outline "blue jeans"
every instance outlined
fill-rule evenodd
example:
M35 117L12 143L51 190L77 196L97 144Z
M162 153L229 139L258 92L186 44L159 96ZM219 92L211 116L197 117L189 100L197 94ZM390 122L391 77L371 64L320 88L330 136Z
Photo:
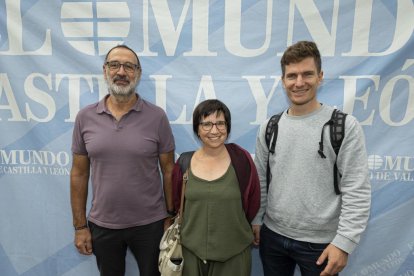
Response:
M265 276L285 276L294 275L296 264L298 265L303 276L319 276L325 267L327 262L321 265L317 265L316 262L323 251L329 244L310 243L294 240L276 233L271 230L263 224L260 233L260 246L259 251Z

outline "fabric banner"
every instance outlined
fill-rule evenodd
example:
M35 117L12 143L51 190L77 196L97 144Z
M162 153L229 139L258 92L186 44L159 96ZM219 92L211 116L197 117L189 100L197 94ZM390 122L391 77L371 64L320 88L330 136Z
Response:
M228 105L232 114L232 132L228 141L238 143L254 155L258 125L271 116L287 108L288 104L280 79L280 58L286 47L299 40L314 40L321 50L324 79L318 95L321 102L335 106L358 119L365 132L372 189L372 209L368 227L342 275L356 276L377 275L414 276L414 270L414 115L414 0L289 0L133 0L0 0L0 274L8 276L98 275L94 257L80 256L75 249L69 195L69 177L72 159L70 146L74 120L79 109L100 99L108 92L102 74L104 56L110 48L118 44L125 44L134 49L140 57L143 73L137 92L143 97L164 109L171 123L176 141L176 154L199 147L199 142L192 132L191 117L194 107L203 99L218 98ZM138 275L138 270L132 256L127 257L127 275ZM260 260L255 248L252 275L262 275Z

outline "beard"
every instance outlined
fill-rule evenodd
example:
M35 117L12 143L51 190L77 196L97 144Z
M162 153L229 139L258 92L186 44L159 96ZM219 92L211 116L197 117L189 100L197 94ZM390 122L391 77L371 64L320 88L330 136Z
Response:
M109 93L114 96L117 97L128 97L134 94L137 86L138 80L137 76L132 80L127 76L120 76L116 75L112 80L108 73L106 80L108 87ZM118 80L122 80L127 81L129 82L127 86L121 86L116 84L116 80L117 82Z

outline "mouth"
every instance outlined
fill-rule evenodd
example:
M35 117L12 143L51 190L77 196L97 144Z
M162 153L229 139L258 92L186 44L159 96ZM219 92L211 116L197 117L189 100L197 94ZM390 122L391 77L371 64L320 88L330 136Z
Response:
M307 95L309 90L310 89L301 89L299 90L293 90L292 92L292 96L297 97L302 97Z
M296 90L291 91L296 94L302 94L306 93L309 89L299 89L297 90Z
M118 85L129 85L130 81L129 80L125 78L116 77L113 79L113 83L117 84Z

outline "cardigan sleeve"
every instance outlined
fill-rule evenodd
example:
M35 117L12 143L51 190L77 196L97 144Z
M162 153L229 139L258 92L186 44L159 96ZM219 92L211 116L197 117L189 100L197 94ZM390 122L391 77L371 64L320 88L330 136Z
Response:
M178 160L177 160L174 166L172 175L173 193L173 198L174 210L178 212L180 207L181 196L182 184L182 180L183 174L181 171Z
M239 146L235 144L231 143L232 144L226 144L226 146L236 172L239 183L240 190L242 197L242 205L247 219L250 224L257 213L260 207L260 184L256 168L252 159L249 152Z

